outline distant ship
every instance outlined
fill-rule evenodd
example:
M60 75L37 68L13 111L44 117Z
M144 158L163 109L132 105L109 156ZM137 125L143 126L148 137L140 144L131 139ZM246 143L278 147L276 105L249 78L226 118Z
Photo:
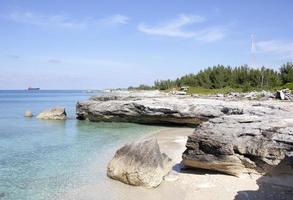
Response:
M27 90L40 90L40 88L34 88L29 86Z

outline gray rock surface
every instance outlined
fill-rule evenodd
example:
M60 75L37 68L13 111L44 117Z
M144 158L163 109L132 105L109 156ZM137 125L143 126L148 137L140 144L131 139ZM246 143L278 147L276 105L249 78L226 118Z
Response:
M165 96L147 97L123 96L110 96L94 97L87 101L78 102L76 108L77 113L77 118L81 120L87 119L91 121L118 122L130 122L150 124L164 124L187 125L197 125L204 121L206 121L210 118L218 117L223 115L227 112L239 112L238 108L222 102L213 100L193 98L189 96L186 97L170 96L163 95Z
M113 158L109 163L107 169L107 174L109 177L127 184L137 186L142 186L150 188L156 187L160 184L164 177L171 169L171 159L165 154L160 152L160 149L156 139L147 139L149 140L144 140L127 144L118 150L116 152Z
M293 101L293 93L292 95L291 90L287 89L282 89L284 90L280 90L276 92L275 97L278 99L282 100L286 100Z
M255 91L243 93L233 92L231 92L227 94L221 94L209 95L210 98L222 99L228 100L226 99L233 100L246 100L244 99L251 100L258 100L262 101L269 100L277 99L282 100L293 101L293 95L289 89L282 89L284 90L280 90L275 93L269 92L271 91Z
M222 116L218 118L212 119L200 125L188 139L186 146L187 148L183 154L183 164L186 166L214 170L238 176L244 173L266 173L270 171L280 163L284 159L286 155L291 155L293 152L293 112L287 108L259 105L255 105L255 109L248 107L244 109L243 114L237 115ZM293 165L289 167L287 173L293 174Z
M283 91L281 90L279 91L277 91L276 94L276 98L280 99L281 100L285 100L285 95Z
M50 109L44 111L39 114L38 113L37 119L52 120L65 120L66 118L66 114L67 116L65 109L66 108L60 108L62 107L58 108L59 107Z

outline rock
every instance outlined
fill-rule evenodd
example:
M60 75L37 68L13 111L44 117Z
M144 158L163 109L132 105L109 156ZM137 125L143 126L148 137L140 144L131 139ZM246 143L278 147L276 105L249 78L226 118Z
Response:
M228 98L238 98L243 96L243 94L236 92L231 92L228 94Z
M116 122L130 122L150 124L158 124L189 125L196 126L194 134L189 137L186 145L186 149L183 155L183 164L188 167L207 169L213 170L233 175L239 176L245 173L265 173L276 166L286 155L293 153L293 105L289 102L261 99L263 101L231 99L215 99L207 97L202 97L198 98L190 96L160 95L137 95L133 94L130 96L113 95L116 97L94 97L89 100L77 103L77 118L93 121ZM267 94L263 92L264 96L271 96L270 92ZM243 94L233 94L233 96L242 96Z
M33 117L33 113L30 111L26 111L24 114L25 117Z
M226 95L219 93L215 95L217 96L215 97L224 98L225 96Z
M230 115L238 115L243 114L243 109L238 108L224 107L220 110L225 114Z
M150 188L153 187L157 187L161 182L163 178L171 169L171 159L165 154L160 152L160 149L156 139L147 139L149 140L144 140L127 144L118 150L116 152L113 158L109 163L107 169L107 174L109 177L127 184L137 186L142 186Z
M290 89L282 89L284 90L277 91L275 95L275 96L277 99L286 100L293 101L293 94L292 94Z
M281 90L279 91L277 91L276 95L276 99L277 98L281 100L285 100L285 95L283 91Z
M49 109L42 112L37 116L38 119L53 120L65 120L66 118L66 114L67 116L65 109L66 108L51 108L53 109Z
M252 112L248 114L224 116L219 118L213 119L200 125L188 139L185 152L183 154L183 164L188 167L192 167L213 170L237 176L239 176L244 173L266 173L279 164L283 160L286 155L293 153L293 125L290 121L292 118L292 112L279 111L281 113L273 115L261 114L262 116L251 115L254 113Z
M186 95L188 93L184 91L177 91L176 90L175 95Z
M131 122L147 124L167 124L186 125L195 126L199 124L203 121L207 121L208 119L223 115L221 102L216 102L212 99L213 103L208 100L199 99L188 96L163 96L148 98L150 97L122 97L118 96L110 99L103 97L101 101L99 98L93 98L87 101L78 102L76 108L77 119L83 120L87 119L91 121L118 122Z
M187 94L186 90L176 91L178 90L173 90L171 91L167 94L172 95L187 95Z

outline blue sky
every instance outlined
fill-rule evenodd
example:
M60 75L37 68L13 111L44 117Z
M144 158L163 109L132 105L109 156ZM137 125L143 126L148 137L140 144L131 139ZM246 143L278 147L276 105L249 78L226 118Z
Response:
M251 0L242 1L228 0L148 0L142 1L132 0L109 0L105 1L83 0L78 1L66 0L0 0L0 89L23 89L30 85L44 89L97 89L117 87L126 87L142 83L151 84L157 79L175 78L184 74L196 72L206 67L218 64L222 64L234 66L244 64L252 65L251 46L251 35L255 34L255 44L256 66L264 65L272 67L277 69L282 63L293 60L293 41L292 14L293 2L289 0L276 1L272 0L255 1Z

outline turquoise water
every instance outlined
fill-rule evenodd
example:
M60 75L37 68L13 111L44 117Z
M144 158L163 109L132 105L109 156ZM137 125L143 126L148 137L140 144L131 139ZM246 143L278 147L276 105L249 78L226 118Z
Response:
M0 91L0 200L34 199L38 200L47 199L58 199L66 193L88 185L98 185L103 188L108 180L105 175L107 162L111 159L115 150L123 144L137 137L141 137L145 134L159 129L159 127L146 126L142 125L122 123L96 123L75 120L75 105L78 100L83 100L88 99L91 94L85 93L81 91ZM29 110L36 114L43 110L55 106L65 106L69 119L65 121L49 121L23 117L24 111Z

